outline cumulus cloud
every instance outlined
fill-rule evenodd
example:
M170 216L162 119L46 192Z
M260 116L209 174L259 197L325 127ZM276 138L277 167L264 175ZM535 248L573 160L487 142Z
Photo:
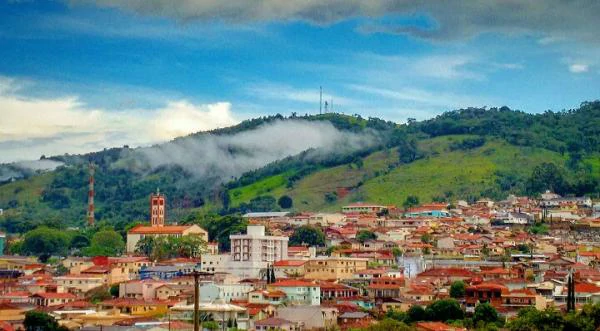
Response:
M137 167L154 169L163 166L176 165L197 176L227 180L232 177L236 177L250 170L257 169L277 160L309 150L306 158L317 159L324 155L350 152L370 146L377 142L377 135L373 132L358 134L338 130L330 122L318 122L302 120L287 120L265 124L255 129L230 135L220 135L206 134L179 139L163 144L147 148L139 149L129 154L129 159L122 164L131 165L133 161Z
M0 121L0 162L6 162L39 158L41 154L50 155L69 153L82 153L125 144L139 146L167 140L184 134L228 126L238 122L231 110L231 105L226 102L207 104L194 104L185 100L169 101L164 107L151 109L132 109L116 111L107 109L90 109L75 97L49 98L34 98L18 94L19 81L5 77L0 80L0 109L2 109L2 121Z
M458 1L435 0L429 1L399 0L260 0L256 1L238 0L223 1L216 0L69 0L74 4L87 4L92 3L102 7L112 7L147 15L164 16L182 20L220 20L234 22L301 20L318 24L328 24L355 17L375 18L385 15L407 15L424 14L430 16L434 22L433 26L426 27L373 23L362 27L363 31L407 34L423 38L442 40L469 38L485 32L516 33L529 33L538 34L543 37L562 38L570 37L578 40L600 42L600 37L596 31L600 30L600 2L593 0L549 0L545 1L525 0L490 1L486 0Z

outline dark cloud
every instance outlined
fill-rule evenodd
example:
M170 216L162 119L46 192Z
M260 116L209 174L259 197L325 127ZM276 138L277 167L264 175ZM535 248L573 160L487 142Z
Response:
M583 41L600 42L600 19L600 0L477 0L461 1L439 0L418 1L396 0L259 0L252 1L239 0L69 0L73 4L95 4L101 7L111 7L141 14L172 18L183 21L190 20L219 20L237 23L265 21L303 21L319 24L329 24L355 17L376 18L385 15L407 15L422 14L430 16L435 21L435 26L430 28L411 26L380 25L376 22L360 27L362 31L406 34L422 38L438 40L451 40L469 38L485 32L497 32L507 34L518 34L525 33L544 36L555 36Z

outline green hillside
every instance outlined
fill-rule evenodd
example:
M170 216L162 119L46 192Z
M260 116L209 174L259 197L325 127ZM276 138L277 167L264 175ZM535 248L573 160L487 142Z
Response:
M420 149L427 155L423 158L408 164L397 164L398 151L394 149L376 152L364 158L362 166L352 163L320 170L302 179L291 188L286 187L285 177L291 173L268 177L253 184L230 191L233 197L233 206L238 206L242 201L247 203L258 195L271 195L275 197L286 195L292 197L298 210L337 210L342 204L354 201L367 201L385 204L401 205L408 195L417 195L421 201L464 199L481 197L502 198L511 192L518 194L525 190L519 180L528 177L535 167L545 162L551 162L564 167L568 158L558 153L541 148L514 146L500 139L495 139L480 147L470 150L450 150L449 144L470 137L463 135L452 135L423 140L419 142ZM353 187L352 193L344 199L327 199L327 195L334 198L337 187ZM585 161L596 165L600 159L596 156ZM246 192L242 196L236 192Z
M87 161L96 163L96 219L122 229L132 222L147 219L148 194L158 188L168 196L169 221L178 221L213 213L225 215L243 212L281 209L277 202L280 197L288 196L293 200L293 211L339 210L340 205L355 201L366 201L401 206L408 195L417 195L421 201L454 201L458 199L474 200L483 197L501 199L512 193L535 195L549 188L563 194L599 196L600 188L600 102L589 102L574 110L533 114L510 110L506 107L487 109L471 108L448 112L429 120L402 125L380 119L329 113L323 115L286 118L280 115L249 120L232 127L178 138L175 142L198 142L210 135L214 137L234 135L282 121L326 121L340 132L374 140L369 144L353 148L341 145L329 150L311 149L271 163L235 178L222 178L212 174L199 177L176 163L153 167L131 156L144 149L115 148L84 155L64 155L49 158L66 163L52 172L26 175L23 179L0 184L0 206L5 212L0 218L0 229L10 232L22 232L41 224L84 225L87 195ZM249 156L253 151L225 146L223 152L232 155ZM346 196L338 196L341 187L346 192ZM161 148L169 149L170 144L163 144Z

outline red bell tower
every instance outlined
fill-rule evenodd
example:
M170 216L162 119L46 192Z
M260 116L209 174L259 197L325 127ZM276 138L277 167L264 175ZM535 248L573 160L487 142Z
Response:
M160 227L164 226L165 214L165 196L160 194L158 188L156 194L151 194L150 198L150 202L151 210L150 209L151 217L151 226L156 227Z

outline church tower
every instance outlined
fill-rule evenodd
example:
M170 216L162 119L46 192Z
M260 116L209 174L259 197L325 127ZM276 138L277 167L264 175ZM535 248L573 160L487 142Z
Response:
M151 194L150 201L151 211L150 209L151 217L151 226L156 227L160 227L164 226L165 216L165 196L161 194L157 188L156 194Z

